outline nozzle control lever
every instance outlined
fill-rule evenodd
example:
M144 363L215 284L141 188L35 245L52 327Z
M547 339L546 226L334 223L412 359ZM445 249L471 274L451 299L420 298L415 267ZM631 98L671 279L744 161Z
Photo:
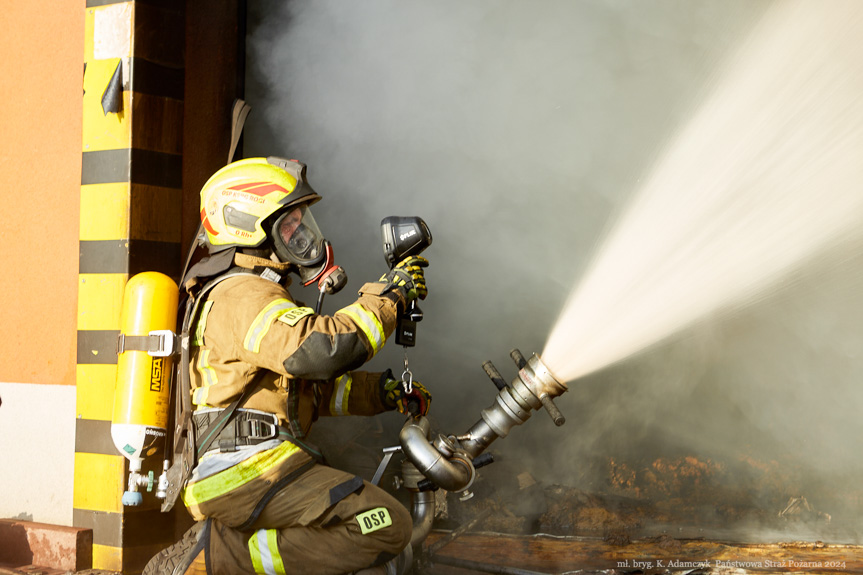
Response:
M495 385L500 392L508 386L497 369L491 361L487 361L481 365L487 375Z
M543 406L549 414L556 426L562 426L565 422L565 418L560 410L556 406L550 396L544 394L540 399Z
M513 360L519 370L524 368L528 363L522 353L517 349L512 349L510 352L510 356Z

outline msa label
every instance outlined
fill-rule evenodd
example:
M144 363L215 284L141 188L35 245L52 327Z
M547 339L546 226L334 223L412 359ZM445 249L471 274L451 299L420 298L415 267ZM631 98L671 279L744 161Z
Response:
M298 321L304 317L313 314L314 312L310 307L297 307L296 308L292 308L286 311L278 317L278 320L291 326L295 326Z
M163 360L162 358L154 358L152 362L150 386L150 390L158 393L162 391Z
M387 509L383 507L381 507L356 515L362 534L367 534L392 525L392 520Z

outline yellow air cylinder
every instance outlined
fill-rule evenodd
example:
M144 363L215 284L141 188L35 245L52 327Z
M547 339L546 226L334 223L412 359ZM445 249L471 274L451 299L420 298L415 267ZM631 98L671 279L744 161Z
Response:
M130 462L128 489L123 496L123 504L133 506L142 504L143 496L138 491L138 486L146 486L149 492L153 484L152 472L149 476L141 476L142 460L158 451L160 440L164 440L168 426L172 359L171 352L174 340L173 332L176 328L178 297L178 287L172 279L158 272L143 272L132 277L126 284L121 318L121 335L118 344L117 378L115 387L111 434L115 446Z

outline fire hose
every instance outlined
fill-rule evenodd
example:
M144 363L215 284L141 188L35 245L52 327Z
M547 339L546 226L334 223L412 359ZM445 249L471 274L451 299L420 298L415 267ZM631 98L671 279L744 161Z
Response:
M403 485L411 495L411 512L415 523L410 545L418 549L431 531L434 515L434 490L440 488L456 493L463 501L472 497L470 489L477 476L477 468L492 462L490 455L483 453L496 439L506 437L512 428L527 421L534 411L545 408L557 426L562 425L565 420L552 400L567 391L566 385L556 379L535 353L528 361L517 349L509 353L519 369L517 376L507 385L489 361L483 367L499 390L492 405L482 411L480 419L464 434L456 436L439 434L432 440L430 421L422 415L408 419L399 435L400 447L385 449L385 456L372 483L378 482L394 452L402 451L405 456L401 469Z

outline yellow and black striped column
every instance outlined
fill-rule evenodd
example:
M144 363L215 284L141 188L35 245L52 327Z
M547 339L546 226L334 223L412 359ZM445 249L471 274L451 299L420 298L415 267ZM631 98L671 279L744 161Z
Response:
M155 500L149 497L142 509L124 509L121 502L129 465L112 444L110 431L117 358L116 351L123 291L127 278L142 271L160 271L176 278L180 272L180 239L184 73L184 2L176 0L141 0L135 1L87 0L83 88L83 123L77 357L77 413L73 510L73 525L94 529L93 568L127 572L140 571L149 557L175 537L173 516L160 514Z

